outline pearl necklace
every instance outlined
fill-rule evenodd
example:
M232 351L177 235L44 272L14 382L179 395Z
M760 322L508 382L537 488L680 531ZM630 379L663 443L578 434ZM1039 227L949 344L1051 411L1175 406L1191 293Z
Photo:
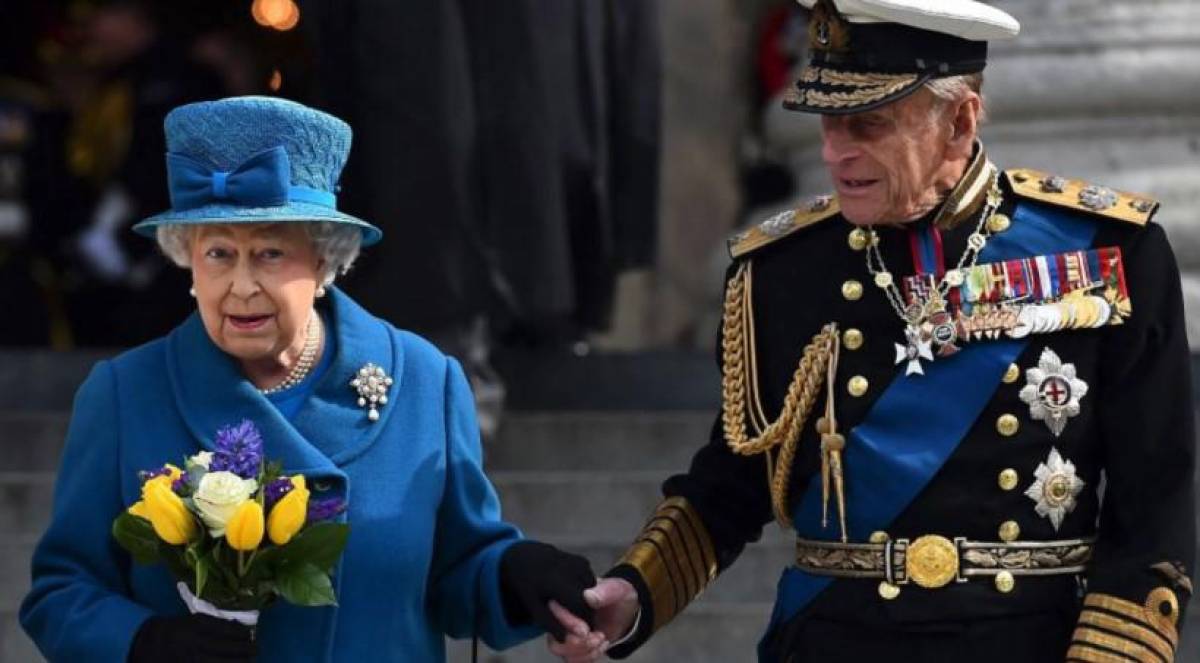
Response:
M298 360L285 379L277 385L266 389L258 389L262 395L269 395L281 392L296 386L306 378L315 362L316 355L320 345L321 325L318 313L312 312L307 327L305 344Z

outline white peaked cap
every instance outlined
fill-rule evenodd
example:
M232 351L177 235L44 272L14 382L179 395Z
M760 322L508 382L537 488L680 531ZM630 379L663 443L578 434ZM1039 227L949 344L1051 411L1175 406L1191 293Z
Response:
M973 41L989 41L1013 38L1020 32L1020 24L1016 19L1004 11L974 0L830 0L845 20L852 23L874 23L889 22L946 34ZM811 9L819 0L797 0L800 5Z

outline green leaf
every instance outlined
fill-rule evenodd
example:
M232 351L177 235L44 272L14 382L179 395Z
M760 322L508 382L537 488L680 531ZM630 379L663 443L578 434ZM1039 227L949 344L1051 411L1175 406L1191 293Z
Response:
M202 598L209 574L211 561L209 557L205 556L197 559L195 566L195 595Z
M114 521L112 527L112 533L118 544L130 553L137 562L144 564L152 564L160 560L159 547L160 541L148 520L123 511Z
M278 548L272 556L282 566L291 566L301 564L310 564L327 573L333 569L346 545L350 527L346 523L322 522L307 527L300 532L287 544Z
M336 599L330 578L328 574L311 563L297 564L283 567L276 579L276 589L284 599L296 605L313 607L336 604Z

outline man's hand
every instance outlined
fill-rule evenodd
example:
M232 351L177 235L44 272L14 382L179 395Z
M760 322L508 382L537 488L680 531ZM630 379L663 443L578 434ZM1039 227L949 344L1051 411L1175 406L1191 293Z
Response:
M552 603L549 609L570 634L563 642L547 639L550 652L563 658L566 663L591 663L600 659L609 646L627 636L635 624L640 607L636 590L628 581L616 578L603 578L593 587L584 592L584 600L594 612L595 630L587 635L575 635L586 631L588 624L559 605Z

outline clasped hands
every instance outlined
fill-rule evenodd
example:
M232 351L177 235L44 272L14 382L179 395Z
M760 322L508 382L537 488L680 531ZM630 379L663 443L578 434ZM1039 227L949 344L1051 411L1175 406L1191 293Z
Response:
M547 642L550 652L563 658L566 663L590 663L599 660L611 645L627 637L638 619L639 605L636 589L626 580L615 578L596 579L587 560L580 556L563 552L550 545L534 541L523 541L512 545L501 560L501 578L503 582L507 616L514 623L532 623L548 632Z

